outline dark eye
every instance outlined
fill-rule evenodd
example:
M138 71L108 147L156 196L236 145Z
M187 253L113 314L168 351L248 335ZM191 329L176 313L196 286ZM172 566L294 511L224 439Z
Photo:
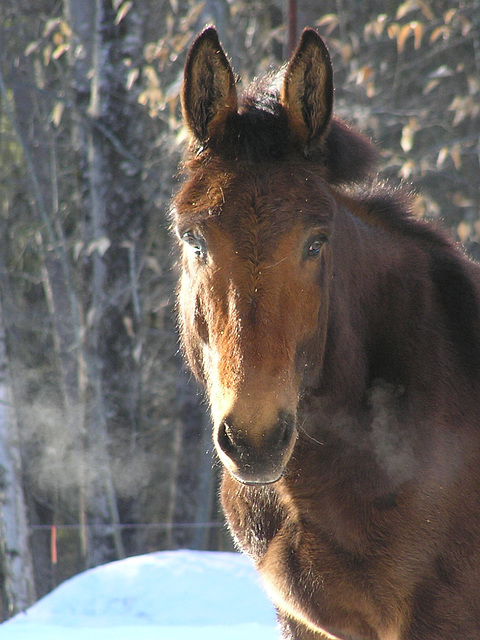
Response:
M309 239L305 246L304 256L307 258L312 258L316 257L320 254L322 247L328 240L326 236L320 235Z
M194 253L196 258L200 260L205 260L207 252L205 239L198 232L188 231L181 236L183 241L192 249Z

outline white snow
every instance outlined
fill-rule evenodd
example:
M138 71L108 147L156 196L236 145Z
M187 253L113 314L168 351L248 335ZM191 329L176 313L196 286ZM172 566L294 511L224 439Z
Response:
M182 550L156 553L129 558L89 570L63 583L25 612L0 625L0 640L114 640L176 640L280 640L274 610L263 591L252 563L241 554Z

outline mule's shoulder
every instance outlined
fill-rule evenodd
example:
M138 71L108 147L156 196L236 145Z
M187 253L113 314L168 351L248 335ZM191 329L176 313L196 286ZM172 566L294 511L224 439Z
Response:
M472 268L473 263L468 262L457 250L435 250L430 252L430 272L436 295L437 303L443 313L448 331L449 342L454 346L460 364L470 380L479 380L480 376L480 270Z

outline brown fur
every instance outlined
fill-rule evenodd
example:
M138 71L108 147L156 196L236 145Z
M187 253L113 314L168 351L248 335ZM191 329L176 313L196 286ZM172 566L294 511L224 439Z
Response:
M222 490L223 507L237 544L253 558L277 608L285 639L304 640L332 637L348 640L477 640L480 636L480 271L441 234L410 216L408 197L369 182L376 152L367 140L331 115L333 91L331 63L326 47L315 32L307 29L284 74L255 83L239 102L232 84L233 73L213 28L207 29L193 44L186 66L183 111L192 139L185 165L186 180L174 200L173 221L183 246L179 312L185 354L195 374L205 384L211 405L217 451L225 467Z

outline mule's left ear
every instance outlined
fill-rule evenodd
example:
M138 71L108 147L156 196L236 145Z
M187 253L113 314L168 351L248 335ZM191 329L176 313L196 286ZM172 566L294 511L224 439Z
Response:
M192 45L188 55L184 73L184 82L182 96L182 108L185 123L197 141L204 144L221 134L228 114L237 110L237 95L234 74L220 43L215 27L209 27L200 34Z
M313 29L307 28L303 32L298 46L289 62L285 73L281 97L281 101L286 111L291 132L296 140L304 145L320 139L325 133L331 118L333 105L333 73L331 60L327 48L322 39Z

